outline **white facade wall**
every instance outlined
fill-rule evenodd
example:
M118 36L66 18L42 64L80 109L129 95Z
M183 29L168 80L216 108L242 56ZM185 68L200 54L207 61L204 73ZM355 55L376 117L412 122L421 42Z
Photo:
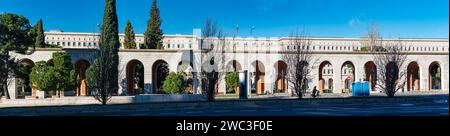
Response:
M194 72L201 71L201 60L200 39L193 35L166 35L163 41L164 47L162 50L135 49L129 50L121 49L119 53L120 60L119 69L119 80L126 79L126 67L129 62L136 59L144 65L144 80L145 84L151 84L156 81L152 81L152 67L156 61L162 60L168 63L171 72L176 72L178 63L182 61L188 62L192 62ZM293 50L293 46L288 46L289 38L241 38L226 38L226 47L225 60L220 61L220 66L230 64L234 59L241 65L242 69L254 73L256 68L251 64L257 61L261 62L265 72L265 91L272 91L276 78L276 63L283 60L280 51L286 51ZM327 61L331 63L333 71L333 93L340 93L343 86L343 79L341 77L341 69L343 64L347 61L352 62L355 67L355 80L358 81L365 78L364 64L372 60L372 54L356 51L361 48L361 39L357 38L309 38L312 42L311 48L314 54L314 60L316 60L312 66L312 70L309 84L310 88L318 85L319 66L322 62ZM406 44L407 49L410 53L407 61L402 69L404 71L410 62L416 61L419 65L420 83L420 87L421 91L429 91L429 67L431 63L438 62L442 70L442 90L448 91L449 76L449 56L448 39L402 39ZM91 49L96 48L98 37L92 33L46 32L46 42L51 44L59 42L63 49L38 49L33 55L28 55L12 54L19 59L27 58L35 62L43 60L46 61L50 59L53 52L60 51L68 51L72 56L72 62L75 63L79 60L83 59L87 60L92 64L93 58ZM136 42L138 45L143 44L143 35L136 34ZM219 92L225 93L225 83L222 76ZM124 94L124 88L120 88L119 94ZM387 42L392 42L398 39L386 39ZM146 93L151 93L151 88L146 88ZM123 35L120 35L120 41L123 42ZM199 91L200 87L196 86L194 90ZM199 85L198 80L195 80L195 85ZM14 91L14 84L9 91ZM61 45L63 41L66 45Z

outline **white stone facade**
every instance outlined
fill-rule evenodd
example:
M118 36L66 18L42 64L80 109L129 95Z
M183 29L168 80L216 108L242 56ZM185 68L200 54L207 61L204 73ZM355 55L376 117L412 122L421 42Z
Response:
M373 61L372 54L365 52L359 51L362 47L360 38L343 38L309 37L312 42L311 48L313 56L318 61L313 65L308 84L311 88L319 85L319 72L324 72L322 76L325 81L326 89L331 89L333 93L341 93L348 73L344 74L343 70L348 70L341 67L346 63L350 63L355 67L350 71L354 72L353 81L359 81L365 79L365 66L368 62ZM152 88L154 81L154 66L156 62L166 62L169 66L170 71L177 71L179 62L189 62L186 64L192 64L192 71L196 73L201 70L201 60L202 52L200 45L200 37L193 35L165 35L162 50L138 49L121 49L119 53L120 58L119 71L120 83L126 79L126 69L128 64L132 61L140 62L144 67L144 73L145 93L149 94L153 93ZM265 74L261 77L264 84L264 91L270 93L274 88L277 78L277 62L283 61L281 51L288 51L295 48L288 45L289 38L226 38L226 43L225 60L218 62L222 65L226 65L233 64L233 60L240 65L240 71L247 70L250 72L256 72L255 62L260 62L262 66L262 72ZM449 44L448 39L399 39L402 41L407 44L403 50L408 51L408 60L400 70L407 70L407 66L412 62L417 62L419 69L419 91L427 91L432 90L430 86L430 74L429 70L432 64L438 64L441 71L441 84L439 90L448 91L449 85ZM46 32L46 43L60 45L64 49L38 49L33 55L28 55L12 54L18 59L28 59L34 62L51 59L52 52L65 51L71 53L73 65L80 60L87 60L91 65L93 60L92 53L92 49L98 47L98 34L90 33L75 33L55 31ZM199 85L198 74L194 74L194 93L201 93ZM135 42L139 45L144 43L143 35L137 33ZM219 93L225 93L225 83L222 76L221 83L219 87ZM319 71L319 65L323 62L330 62L323 70ZM118 94L122 95L126 95L126 90L122 84ZM15 95L14 83L9 89L12 95ZM396 42L398 39L384 39L388 42ZM332 79L332 88L329 88L329 79ZM120 34L120 41L123 42L123 34ZM292 90L290 86L286 93L291 93Z

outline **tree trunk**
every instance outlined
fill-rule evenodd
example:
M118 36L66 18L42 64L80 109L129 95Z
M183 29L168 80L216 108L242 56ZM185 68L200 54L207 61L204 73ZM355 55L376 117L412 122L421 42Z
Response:
M10 97L8 89L7 80L5 85L3 85L3 89L6 99L10 99Z

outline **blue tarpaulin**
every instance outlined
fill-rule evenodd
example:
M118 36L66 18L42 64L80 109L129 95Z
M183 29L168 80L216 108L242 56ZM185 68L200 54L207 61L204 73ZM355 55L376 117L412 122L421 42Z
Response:
M369 82L356 82L352 84L352 95L355 96L370 96L370 89Z

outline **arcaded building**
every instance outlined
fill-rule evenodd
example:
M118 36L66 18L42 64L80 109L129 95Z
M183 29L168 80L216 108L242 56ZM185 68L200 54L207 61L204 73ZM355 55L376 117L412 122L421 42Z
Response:
M195 33L191 35L165 35L163 41L163 49L156 50L152 49L120 49L119 79L120 88L117 95L132 95L161 93L164 76L169 72L185 72L191 85L187 90L194 94L202 94L200 72L205 69L204 50L214 46L224 46L224 57L217 62L216 71L223 72L235 71L240 72L245 70L249 72L249 91L256 94L262 94L273 93L290 95L293 91L286 78L286 72L289 68L287 63L283 58L283 52L294 50L296 46L289 46L289 37L273 38L251 38L231 37L225 38L224 43L219 45L217 40L208 45L202 44L202 38ZM373 54L361 50L363 38L307 37L311 42L310 50L315 61L311 66L311 72L308 76L307 87L309 91L315 86L324 93L347 93L351 91L351 84L355 82L370 82L371 93L379 93L380 89L376 85L378 66L374 63ZM399 69L408 73L402 80L407 83L401 91L407 92L440 91L448 91L449 85L449 44L448 39L425 39L415 38L413 39L383 39L387 42L402 41L406 46L402 50L408 53L407 62ZM31 55L12 54L23 64L33 66L36 61L50 61L53 52L66 51L71 54L71 58L79 78L80 85L74 92L74 96L85 96L91 94L85 83L85 71L93 63L93 52L98 46L99 35L95 33L87 33L51 31L45 33L46 43L60 46L63 48L51 49L38 49ZM22 92L30 92L30 95L35 95L35 90L29 87L24 86L25 79L15 79L9 90L12 98L18 98ZM220 95L226 93L225 82L221 76L217 91ZM145 43L143 34L136 34L136 42L138 46ZM120 34L120 41L122 44L124 35ZM139 88L143 91L135 91Z

